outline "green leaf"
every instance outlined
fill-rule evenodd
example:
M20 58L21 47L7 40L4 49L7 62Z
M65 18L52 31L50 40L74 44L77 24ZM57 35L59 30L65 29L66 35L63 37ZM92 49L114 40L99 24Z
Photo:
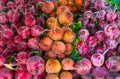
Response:
M48 18L48 14L42 13L41 16L45 18Z

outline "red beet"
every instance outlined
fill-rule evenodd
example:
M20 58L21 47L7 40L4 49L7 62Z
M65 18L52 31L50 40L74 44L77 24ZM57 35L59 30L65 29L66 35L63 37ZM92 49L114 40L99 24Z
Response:
M17 31L18 35L19 35L24 39L28 38L30 35L30 29L29 28L25 26L22 26L18 28Z
M43 58L39 56L32 56L34 57L30 57L27 61L26 63L28 72L33 75L35 76L39 75L43 73L45 68L45 62Z
M27 70L24 66L20 66L15 72L15 79L31 79L32 77L32 76Z
M28 51L29 49L29 48L26 42L22 42L17 45L17 50L20 51Z
M36 23L35 18L32 16L27 16L25 19L25 25L31 27L35 25Z
M12 38L14 34L12 29L6 28L3 30L3 35L2 33L3 37L4 37L8 39L11 39Z
M9 20L9 21L13 23L18 22L20 16L17 10L10 10L7 15Z
M29 48L36 49L34 50L39 50L40 48L39 47L39 43L40 39L37 37L32 37L34 38L30 38L28 41L28 44Z
M12 78L13 76L13 71L8 69L9 68L2 67L4 68L0 68L0 79L14 79Z
M27 52L19 52L16 57L17 61L19 64L26 65L26 62L27 60L30 56L31 55Z
M0 55L0 67L2 67L6 60L4 56Z
M0 23L7 23L8 22L8 18L6 13L5 12L1 12L0 15Z
M44 30L41 26L37 25L34 25L31 29L31 35L34 36L38 36L38 37L42 35L44 31Z
M7 7L10 9L15 9L16 6L14 2L10 1L7 3Z
M14 37L14 41L15 43L19 43L23 41L22 37L18 35Z

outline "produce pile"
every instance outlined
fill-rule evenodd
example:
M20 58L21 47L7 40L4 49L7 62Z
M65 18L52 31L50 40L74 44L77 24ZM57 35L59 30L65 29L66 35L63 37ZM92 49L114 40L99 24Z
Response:
M109 0L111 1L106 0L106 2L103 0L57 0L59 1L54 0L50 1L38 0L0 0L0 79L120 79L120 11L119 13L120 7L119 8L120 2L114 2L118 0Z

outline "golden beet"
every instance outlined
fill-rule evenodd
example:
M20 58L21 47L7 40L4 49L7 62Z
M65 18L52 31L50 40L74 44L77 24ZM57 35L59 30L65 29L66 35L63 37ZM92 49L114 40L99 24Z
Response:
M68 55L72 54L73 50L73 47L71 43L67 43L66 45L66 49L65 54Z
M56 59L49 59L46 63L46 72L49 73L57 73L61 70L61 66L60 62Z
M62 61L62 68L65 70L73 70L74 68L74 61L72 59L68 58L64 58Z
M47 35L53 40L57 41L62 39L63 38L63 34L64 34L62 29L59 27L54 28L56 29L51 29L51 31L49 31Z
M63 40L65 42L72 43L74 41L75 37L75 33L72 31L66 31L64 35Z
M60 78L56 75L58 74L47 74L46 78L44 79L58 79Z
M46 52L47 57L52 58L56 58L56 55L51 51L53 50L50 50Z
M67 5L67 0L59 0L59 5L65 5L63 6Z
M57 19L58 18L53 17L49 17L46 22L46 26L50 29L55 29L53 28L59 27L59 25Z
M40 49L45 50L50 50L52 46L53 41L48 37L45 37L41 39L39 45Z
M56 13L58 17L62 12L69 11L69 9L65 6L61 6L57 9Z
M65 71L60 74L60 79L73 79L73 77L71 73L67 71Z
M75 0L75 3L80 6L82 6L83 2L83 0Z
M74 18L73 14L69 11L64 11L66 12L62 12L59 16L58 19L60 23L61 24L66 26L70 26L73 22L73 18Z
M49 1L46 1L42 7L42 12L46 13L47 14L51 13L53 11L54 7L54 6L53 2Z
M53 43L52 50L54 54L59 55L63 54L64 53L66 49L65 44L61 41L57 41Z

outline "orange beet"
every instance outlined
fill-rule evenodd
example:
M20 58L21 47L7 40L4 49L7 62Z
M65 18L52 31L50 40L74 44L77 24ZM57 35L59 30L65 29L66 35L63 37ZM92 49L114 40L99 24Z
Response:
M62 32L71 31L72 29L68 27L70 26L63 26L60 28L64 31Z
M62 12L69 11L69 9L65 6L61 6L57 9L56 13L58 17Z
M51 51L53 50L50 50L46 52L47 57L52 58L56 58L56 55Z
M59 16L58 19L60 23L61 24L67 26L71 25L73 22L73 18L74 18L73 14L69 11L64 11L66 12L62 12Z
M46 78L44 79L58 79L60 78L56 75L58 74L47 74Z
M67 71L65 71L60 74L60 79L72 79L73 77L71 73Z
M54 6L53 2L49 1L46 1L42 7L42 12L46 13L47 14L51 13L53 11L54 7Z
M67 0L59 0L59 5L65 5L63 6L67 5Z
M72 59L68 58L64 58L62 61L62 66L64 70L73 70L74 68L74 61Z
M56 13L55 12L51 12L49 15L49 17L55 17L56 15Z
M83 2L83 0L75 0L75 3L80 6L82 6Z
M49 73L57 73L61 70L61 66L60 62L56 59L49 59L46 63L46 72Z
M63 41L66 42L70 43L74 41L75 37L75 33L72 31L66 31L63 38Z
M67 43L66 45L66 49L65 53L66 55L70 55L73 51L73 47L71 43Z
M56 41L58 42L54 42L52 48L53 53L57 55L60 55L64 53L66 49L65 44L61 41Z
M74 1L72 0L68 0L68 5L73 6L74 5Z
M66 57L64 53L56 56L59 58L62 59Z
M58 18L53 17L49 17L46 22L46 24L49 29L53 29L57 27L59 27L59 25L57 19Z
M52 46L53 41L48 37L45 37L41 39L39 45L40 49L45 50L50 50Z
M48 36L53 40L58 41L56 40L61 40L63 37L63 30L59 27L54 28L56 29L50 29L52 30L48 32Z

